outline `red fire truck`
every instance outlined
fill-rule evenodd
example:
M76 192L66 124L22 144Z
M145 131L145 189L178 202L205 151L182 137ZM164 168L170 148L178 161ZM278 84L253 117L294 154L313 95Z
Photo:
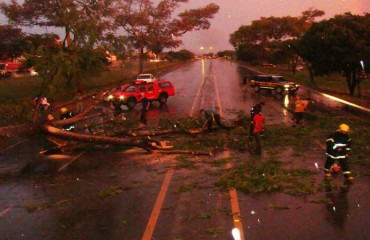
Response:
M14 73L19 71L22 65L22 63L20 62L0 62L0 78L4 78L12 76L13 74Z

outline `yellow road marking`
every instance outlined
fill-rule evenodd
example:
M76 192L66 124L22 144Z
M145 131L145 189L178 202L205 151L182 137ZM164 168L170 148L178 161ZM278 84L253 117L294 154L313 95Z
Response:
M202 91L202 86L204 85L206 77L205 78L204 71L204 60L202 60L202 77L200 85L199 85L197 93L192 104L192 105L189 115L191 117L193 117L195 108L195 105L199 102L198 98L199 100L201 89Z
M217 80L216 82L214 78L215 89L216 93L217 104L219 108L219 112L222 117L223 115L223 110L222 110L220 97L218 89Z
M234 188L229 191L231 207L234 227L239 229L240 233L240 240L245 240L243 226L240 211L236 188L235 190ZM217 102L219 109L220 115L223 116L223 110L222 110L220 97L218 89L217 81L214 78L214 82L216 91ZM226 158L230 158L230 153L231 152L227 151L224 153ZM232 168L232 165L229 161L226 165L227 170L228 169Z
M239 229L240 233L240 238L241 240L245 240L244 233L244 231L241 216L240 211L237 194L237 191L233 188L234 189L230 189L229 193L230 197L231 208L232 212L233 220L234 227ZM226 167L228 169L232 168L232 164L227 162ZM225 153L228 158L230 155L229 151L228 151Z
M166 173L166 175L159 193L153 209L147 225L142 240L151 240L160 212L161 208L162 208L165 197L170 183L173 175L174 171L175 170L171 169Z

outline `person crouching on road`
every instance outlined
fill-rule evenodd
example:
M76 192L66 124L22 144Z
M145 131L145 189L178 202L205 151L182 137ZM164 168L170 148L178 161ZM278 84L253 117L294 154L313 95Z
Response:
M201 109L199 112L201 115L205 116L205 120L203 125L202 128L203 129L207 128L208 131L212 131L212 125L214 121L220 128L227 130L231 129L231 127L226 126L222 124L221 120L221 116L216 111L210 110Z
M254 152L257 154L261 154L261 136L263 136L264 130L264 122L265 118L261 113L260 107L254 114L252 122L253 123L252 127L253 131L253 135L254 145L255 143Z
M68 109L64 107L60 109L60 120L65 120L71 118L73 115L73 113L69 111L68 110ZM75 129L75 125L73 123L71 124L66 124L62 126L62 128L63 130L72 131Z
M324 170L325 172L325 177L329 178L332 176L331 172L331 168L335 161L338 160L340 166L345 178L346 182L353 182L354 179L351 175L350 169L348 163L348 155L351 150L351 139L349 135L350 127L346 124L341 124L338 130L328 136L326 140L327 149L326 152L327 157Z

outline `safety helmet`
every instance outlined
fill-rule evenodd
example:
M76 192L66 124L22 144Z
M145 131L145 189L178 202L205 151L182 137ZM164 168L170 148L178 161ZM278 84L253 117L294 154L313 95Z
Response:
M61 114L62 113L65 113L69 110L68 109L64 107L60 109Z
M350 131L350 127L346 124L342 123L344 124L340 124L339 126L339 130L345 132L349 132Z

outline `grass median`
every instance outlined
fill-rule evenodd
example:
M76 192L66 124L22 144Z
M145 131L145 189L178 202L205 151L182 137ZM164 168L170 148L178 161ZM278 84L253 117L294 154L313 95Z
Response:
M0 80L0 113L2 117L0 120L0 126L14 125L29 122L32 118L33 100L39 93L42 83L42 79L37 76L29 76L27 77L13 77ZM88 81L83 82L83 88L86 93L98 91L99 90L108 89L118 85L131 82L136 76L138 72L138 62L131 62L124 65L118 65L110 66L107 71L105 71L95 77L91 77ZM50 95L46 96L51 103L55 105L72 99L76 93L76 88L70 87L63 84L57 84L51 88ZM165 62L155 63L145 62L144 67L144 72L149 72L158 75L184 63L182 62Z
M324 76L315 76L314 81L315 82L311 82L309 72L305 69L301 71L296 71L294 75L291 71L285 70L288 68L283 66L275 69L265 69L261 67L255 67L258 71L263 72L269 74L279 74L285 76L289 80L291 80L297 83L314 89L334 96L353 103L369 108L370 98L370 80L369 78L361 80L361 96L357 96L358 94L356 89L356 96L350 96L348 88L345 77L339 73L332 74Z

